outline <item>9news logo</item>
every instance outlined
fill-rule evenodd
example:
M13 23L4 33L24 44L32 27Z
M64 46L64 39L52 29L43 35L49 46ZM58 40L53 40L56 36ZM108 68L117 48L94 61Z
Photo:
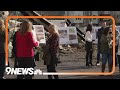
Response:
M44 73L39 69L34 70L33 68L14 68L6 67L5 72L6 70L7 75L29 75L27 74L32 75L34 74L35 75L42 75Z

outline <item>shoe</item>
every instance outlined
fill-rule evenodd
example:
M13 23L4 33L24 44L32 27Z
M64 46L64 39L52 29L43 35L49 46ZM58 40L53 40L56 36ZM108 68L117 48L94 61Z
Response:
M86 67L89 67L89 65L90 64L86 63Z
M2 79L7 79L4 77L2 77Z
M101 63L96 63L96 66L99 66L100 64Z
M58 64L63 62L60 61L57 62Z
M90 62L89 64L92 66L95 66Z

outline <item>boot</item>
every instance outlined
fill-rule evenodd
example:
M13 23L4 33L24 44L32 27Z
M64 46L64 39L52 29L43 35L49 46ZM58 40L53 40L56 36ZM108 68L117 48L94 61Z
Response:
M112 70L112 65L110 63L108 66L109 72L113 71Z
M89 63L86 63L86 67L89 67Z
M48 79L53 79L53 76L52 75L48 75Z
M56 79L59 79L58 75L54 75L55 80Z
M89 62L90 65L93 66L95 66L91 63L93 62Z
M106 71L105 70L105 66L106 65L102 64L102 72Z

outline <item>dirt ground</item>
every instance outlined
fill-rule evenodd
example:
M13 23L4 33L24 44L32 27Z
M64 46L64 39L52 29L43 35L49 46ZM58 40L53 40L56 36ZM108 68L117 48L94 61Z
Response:
M69 73L73 73L73 74L77 72L78 73L84 73L86 74L74 75L59 75L60 79L118 79L119 75L120 77L119 73L118 66L116 66L116 69L114 74L110 76L106 76L94 75L95 74L91 75L87 75L86 72L90 73L90 72L94 73L101 72L101 65L99 66L94 65L96 64L96 60L97 52L96 46L94 46L93 58L93 62L94 66L86 67L85 64L86 63L85 60L85 53L84 46L81 46L77 48L75 47L70 48L70 47L65 48L62 50L61 51L60 55L60 59L62 63L58 64L57 68L56 69L58 73L60 72L64 72L64 73L68 72ZM40 60L38 61L36 61L36 65L35 69L39 69L43 71L41 72L48 72L46 71L46 67L47 66L43 65L43 59L42 61L41 57L40 55ZM47 79L47 75L36 75L32 78L35 79ZM16 79L16 75L6 75L4 76L8 79ZM14 61L13 59L9 59L10 65L10 67L13 67ZM106 64L106 71L104 72L108 72L108 68Z

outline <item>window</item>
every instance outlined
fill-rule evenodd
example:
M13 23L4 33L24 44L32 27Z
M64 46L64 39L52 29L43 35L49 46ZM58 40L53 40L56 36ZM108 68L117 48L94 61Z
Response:
M81 18L76 18L76 20L81 20Z

